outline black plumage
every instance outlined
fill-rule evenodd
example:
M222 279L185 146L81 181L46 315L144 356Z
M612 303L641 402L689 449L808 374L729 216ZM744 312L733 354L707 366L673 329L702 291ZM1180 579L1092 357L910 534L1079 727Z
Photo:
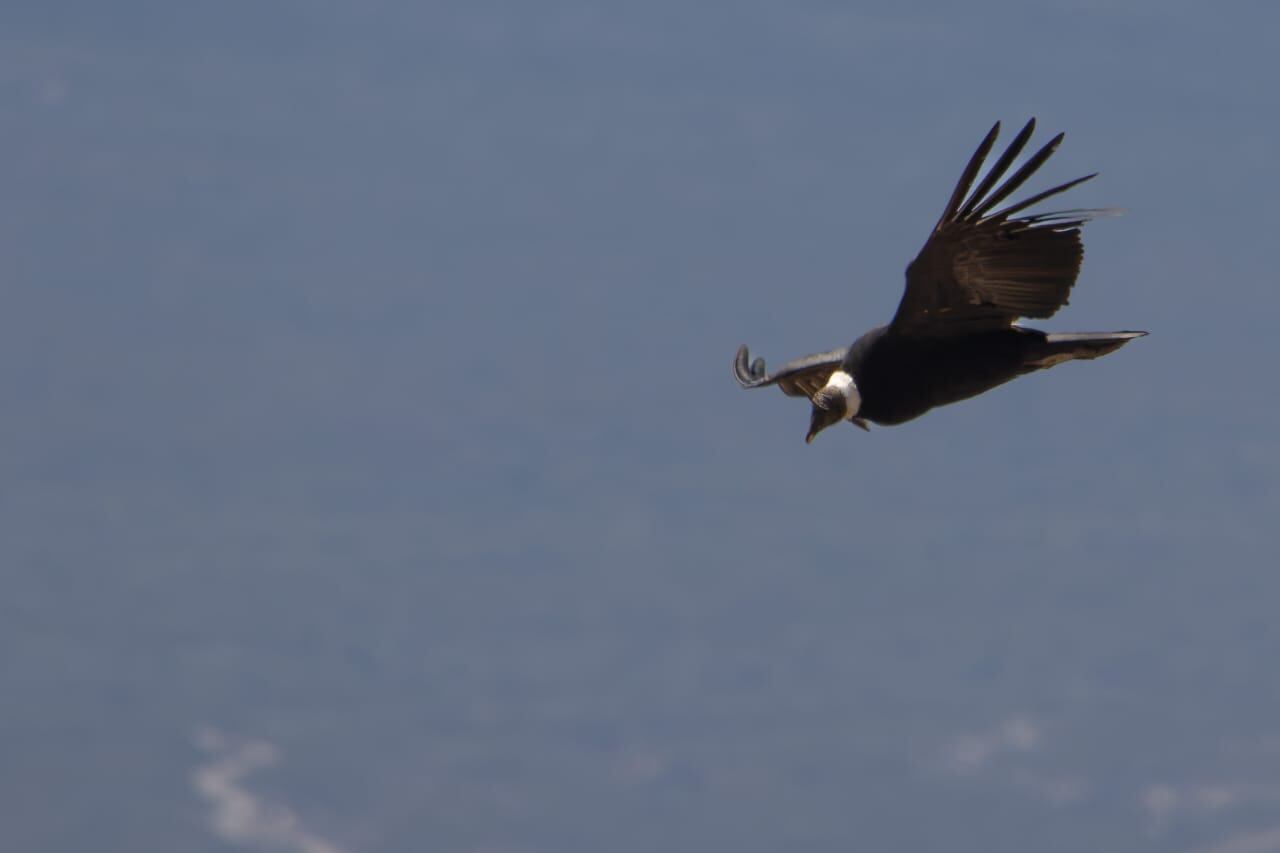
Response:
M972 397L1021 375L1069 360L1097 358L1146 332L1046 333L1015 324L1019 318L1048 318L1066 304L1084 256L1079 227L1101 211L1083 209L1018 216L1032 206L1096 176L1088 175L1045 190L1001 209L996 209L1045 163L1064 138L1058 134L1000 183L1035 131L1034 118L1026 124L975 188L974 182L999 133L999 123L993 126L969 161L938 222L917 257L907 267L905 292L892 322L869 331L850 346L794 360L775 373L767 373L762 358L751 362L746 346L740 347L734 362L734 374L744 389L777 384L788 396L806 396L814 403L808 440L825 427L845 418L865 429L868 421L888 426L911 420L932 408Z

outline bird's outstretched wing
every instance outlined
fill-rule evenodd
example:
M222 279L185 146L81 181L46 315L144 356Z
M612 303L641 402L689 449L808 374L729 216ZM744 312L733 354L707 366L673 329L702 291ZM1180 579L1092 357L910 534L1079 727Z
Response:
M1001 183L1002 179L1033 134L1036 121L1031 118L975 188L974 182L998 135L1001 124L995 124L972 156L935 228L906 273L906 290L889 330L896 334L941 336L1004 327L1019 317L1048 318L1066 303L1084 256L1079 227L1102 210L1074 210L1019 216L1026 209L1094 177L1094 173L1056 186L1001 209L996 209L1047 161L1065 136L1059 133Z
M767 374L764 360L759 357L751 363L748 348L744 345L739 347L734 362L734 375L740 385L747 389L776 385L788 396L803 396L811 399L816 392L825 386L832 373L839 367L847 352L846 347L793 360L774 373Z

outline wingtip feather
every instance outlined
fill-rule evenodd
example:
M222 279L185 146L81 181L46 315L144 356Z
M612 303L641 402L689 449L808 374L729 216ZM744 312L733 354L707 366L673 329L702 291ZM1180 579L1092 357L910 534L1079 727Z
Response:
M996 121L976 149L967 164L938 222L938 227L954 218L968 194L973 182L995 143L1001 128L1001 123Z
M1036 120L1032 118L1023 127L1009 144L954 216L955 220L964 220L970 218L977 207L982 203L984 198L1007 171L1017 157L1022 151L1033 134Z

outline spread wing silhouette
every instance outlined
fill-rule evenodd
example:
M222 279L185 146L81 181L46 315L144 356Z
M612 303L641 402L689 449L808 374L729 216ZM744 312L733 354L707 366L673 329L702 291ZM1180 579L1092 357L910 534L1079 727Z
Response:
M1079 227L1102 210L1072 210L1021 216L1022 211L1094 177L1095 173L1067 182L1000 209L996 209L1047 161L1065 136L1059 133L1001 183L1002 179L1035 130L1035 120L1031 118L975 188L974 182L999 133L999 121L993 126L968 163L944 211L921 251L906 269L906 290L890 327L891 334L937 336L968 333L1007 326L1019 317L1048 318L1066 303L1084 257Z

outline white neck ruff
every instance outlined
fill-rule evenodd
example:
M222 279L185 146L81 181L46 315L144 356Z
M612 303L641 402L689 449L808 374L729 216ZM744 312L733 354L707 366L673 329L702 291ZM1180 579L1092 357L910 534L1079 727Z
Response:
M852 420L859 413L861 402L861 397L856 384L852 376L843 370L836 370L830 377L825 388L837 390L844 398L847 406L846 419Z

